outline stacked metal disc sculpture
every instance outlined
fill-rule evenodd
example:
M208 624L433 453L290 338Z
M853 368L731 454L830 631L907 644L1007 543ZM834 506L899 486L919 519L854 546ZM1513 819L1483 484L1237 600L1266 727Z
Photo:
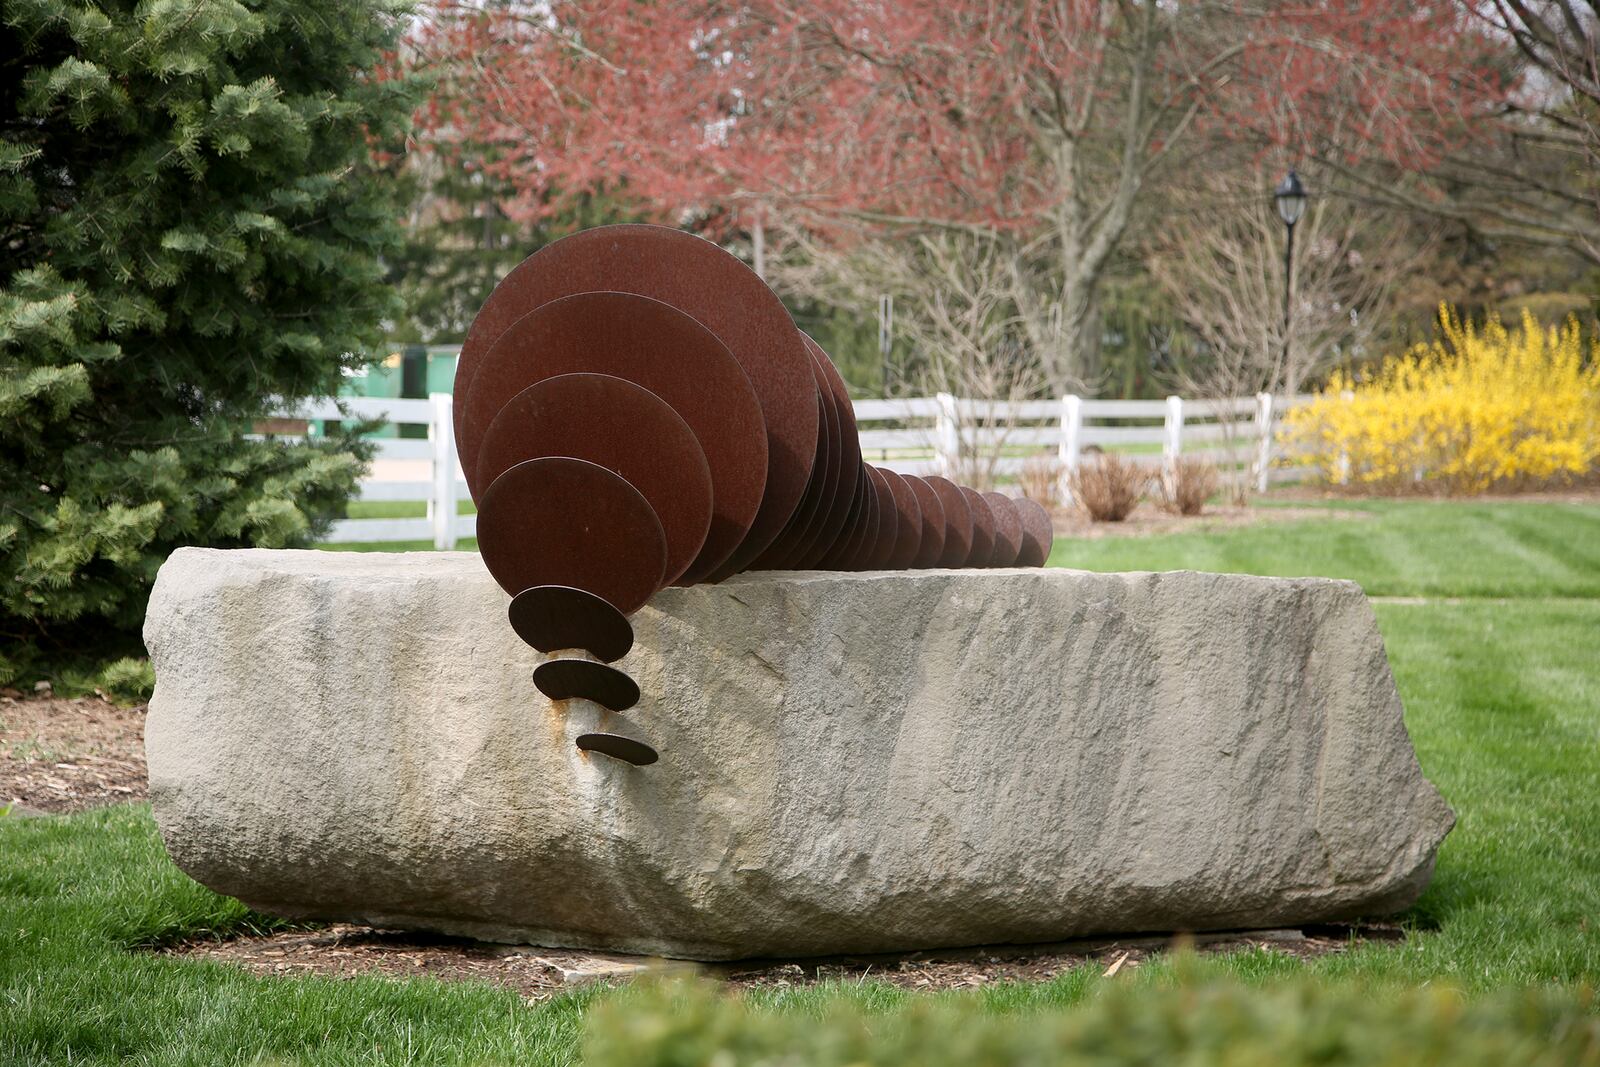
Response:
M798 330L778 297L736 257L700 237L660 226L623 225L591 229L551 244L519 264L496 287L473 322L458 362L453 402L458 453L477 509L478 542L485 565L511 597L510 623L526 643L553 657L535 669L534 684L551 699L583 698L620 712L639 701L638 685L613 665L633 646L630 616L662 587L717 581L750 568L860 570L1044 565L1053 540L1049 514L1037 503L958 486L945 478L904 475L863 463L851 401L827 353ZM658 753L642 740L596 731L579 736L577 746L640 765L655 762Z

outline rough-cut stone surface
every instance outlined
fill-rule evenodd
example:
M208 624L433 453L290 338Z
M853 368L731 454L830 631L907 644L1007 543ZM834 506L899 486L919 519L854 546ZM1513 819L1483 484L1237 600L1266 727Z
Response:
M1190 573L1107 575L1057 570L765 574L661 593L634 618L639 643L621 662L646 694L639 707L615 716L581 700L552 705L529 680L541 655L520 643L505 621L506 599L474 555L181 550L162 568L144 630L159 679L146 730L154 810L174 860L199 881L276 914L424 928L491 939L710 959L1049 940L1100 933L1276 926L1400 910L1420 894L1453 814L1418 768L1371 609L1350 582ZM657 746L662 761L640 769L575 749L573 739L600 721Z

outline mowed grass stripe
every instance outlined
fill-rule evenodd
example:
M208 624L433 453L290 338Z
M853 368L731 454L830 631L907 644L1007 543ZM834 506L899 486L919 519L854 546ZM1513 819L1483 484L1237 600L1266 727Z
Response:
M1359 508L1371 517L1266 523L1242 529L1214 530L1149 538L1058 539L1049 561L1054 565L1101 571L1194 569L1283 576L1317 575L1355 580L1371 596L1600 598L1600 506L1551 503L1480 504L1408 501L1365 503Z
M1471 988L1491 977L1497 982L1594 981L1600 968L1600 869L1600 730L1600 661L1594 654L1594 635L1600 632L1600 603L1524 601L1514 604L1378 605L1378 613L1421 764L1458 812L1458 826L1445 843L1434 882L1418 907L1420 916L1438 924L1439 931L1419 939L1417 952L1435 952L1428 969Z

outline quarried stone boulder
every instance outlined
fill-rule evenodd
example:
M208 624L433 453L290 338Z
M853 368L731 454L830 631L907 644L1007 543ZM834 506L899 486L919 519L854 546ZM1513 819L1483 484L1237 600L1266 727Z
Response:
M278 915L420 928L486 939L708 959L899 950L1135 932L1266 927L1394 912L1417 899L1454 816L1418 767L1372 611L1351 582L1193 573L1099 574L1058 570L746 573L718 585L665 590L634 618L638 643L621 662L645 696L626 713L540 696L529 676L543 656L521 643L506 622L506 599L474 555L180 550L161 569L144 630L158 679L146 732L153 801L168 850L181 868L206 885ZM575 748L574 738L600 724L657 747L661 761L641 768Z

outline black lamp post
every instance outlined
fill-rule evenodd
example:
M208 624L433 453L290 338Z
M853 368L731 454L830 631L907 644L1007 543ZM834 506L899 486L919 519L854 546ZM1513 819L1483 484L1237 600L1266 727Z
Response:
M1285 264L1285 284L1283 308L1283 331L1282 351L1283 365L1286 370L1289 360L1289 339L1290 335L1294 229L1304 211L1309 195L1296 172L1291 169L1274 191L1274 199L1278 212L1286 227Z

